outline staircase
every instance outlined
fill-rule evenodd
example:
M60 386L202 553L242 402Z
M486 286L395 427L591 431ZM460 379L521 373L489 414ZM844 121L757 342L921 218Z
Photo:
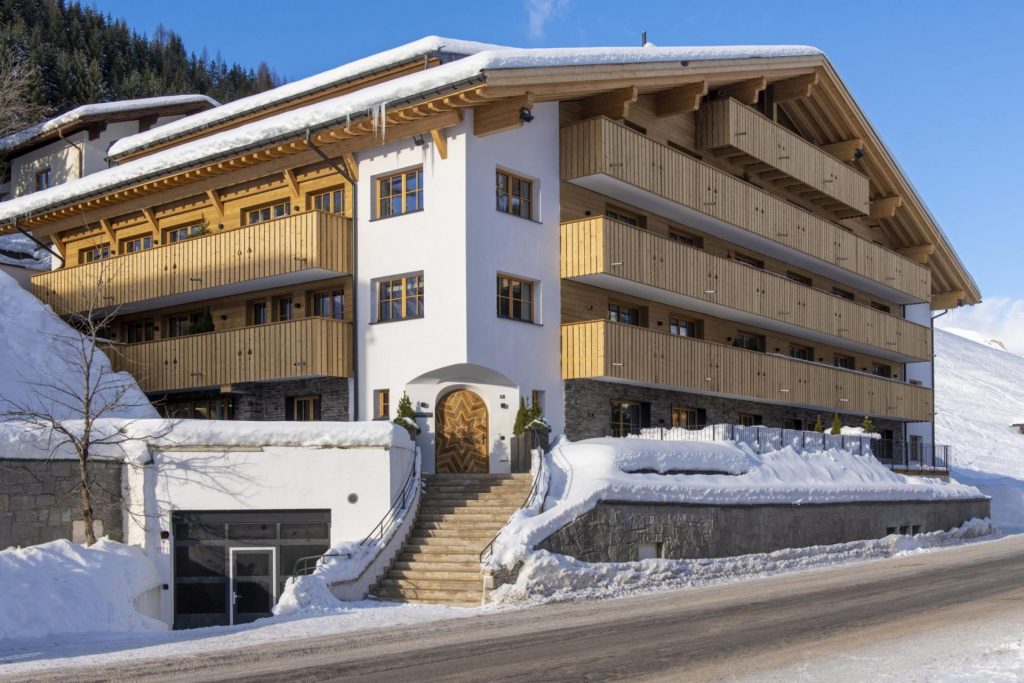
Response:
M392 567L376 587L374 594L380 600L457 605L479 605L482 599L482 581L479 556L481 552L528 496L532 485L531 474L446 474L426 476L419 511L410 537Z

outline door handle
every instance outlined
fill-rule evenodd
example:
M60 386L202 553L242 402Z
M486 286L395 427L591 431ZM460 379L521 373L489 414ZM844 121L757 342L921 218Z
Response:
M238 594L236 592L232 591L232 605L238 604L237 603Z

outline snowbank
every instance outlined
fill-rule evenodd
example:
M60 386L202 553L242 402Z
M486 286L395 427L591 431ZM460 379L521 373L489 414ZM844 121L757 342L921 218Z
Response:
M81 418L68 406L61 406L61 389L75 396L82 395L84 378L80 363L69 357L69 350L83 341L77 333L30 293L19 287L16 280L0 271L0 301L3 305L3 314L0 318L0 413L10 409L9 402L47 411L59 418ZM111 388L109 392L99 392L98 399L104 401L112 400L120 387L127 387L121 408L110 411L107 417L152 418L158 416L129 373L112 374L108 358L99 353L99 363L93 370L93 387L100 381L101 373L105 373L103 383Z
M138 549L103 538L90 548L60 540L26 548L9 548L0 552L0 639L43 637L56 634L110 632L167 629L163 623L141 615L133 607L133 600L160 583L155 565Z
M989 520L973 519L954 529L910 536L891 535L884 538L824 546L816 546L734 557L685 560L655 559L624 563L587 563L545 551L536 551L527 556L515 583L502 586L491 594L491 603L508 604L616 597L644 591L693 587L731 580L743 579L872 559L880 559L906 553L947 546L968 540L997 534Z
M932 500L981 497L982 493L973 487L926 477L908 477L891 472L870 455L860 455L836 449L798 453L791 447L758 455L745 446L727 442L681 442L610 438L560 443L544 458L549 480L542 510L519 510L496 541L490 565L510 566L524 558L534 546L569 522L595 507L599 501L723 504L800 504L903 500Z
M49 250L42 248L25 235L17 233L8 235L0 236L0 264L23 267L34 270L45 271L50 269L51 257Z

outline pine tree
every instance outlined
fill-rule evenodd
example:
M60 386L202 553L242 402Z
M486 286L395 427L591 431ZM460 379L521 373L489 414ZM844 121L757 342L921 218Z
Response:
M865 433L875 433L875 425L870 417L865 416L861 424L861 426Z
M830 433L833 435L840 435L841 433L842 423L838 413L834 413L831 430Z
M420 431L415 421L415 413L413 409L411 401L406 392L403 392L397 407L397 413L393 423L406 429L409 433L413 439Z
M816 421L813 427L813 430L820 433L824 433L825 427L821 418L820 414L816 416Z

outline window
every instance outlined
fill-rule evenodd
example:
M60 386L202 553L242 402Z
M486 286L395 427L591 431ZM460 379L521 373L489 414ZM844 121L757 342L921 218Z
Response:
M312 298L313 314L315 316L340 320L344 319L344 290L340 289L334 289L325 291L314 293Z
M198 224L194 225L175 228L165 231L165 243L174 243L183 241L191 237L203 234L205 229L203 224Z
M641 325L640 312L639 308L612 303L608 304L608 320L612 322L618 322L637 326Z
M134 253L149 249L153 247L153 241L151 236L145 236L121 241L121 254Z
M48 189L51 185L51 172L50 168L45 168L35 173L35 191L40 191Z
M377 183L378 191L378 218L382 218L409 213L423 209L423 172L421 167L390 176L379 178Z
M375 415L374 419L381 420L390 420L390 393L388 389L374 390Z
M647 130L646 128L624 118L623 124L627 127L643 135L647 135Z
M765 338L763 335L759 335L747 332L739 331L733 341L733 346L753 351L764 352L766 347Z
M288 296L279 297L274 300L274 316L275 321L288 321L293 319L294 315L294 309L292 297Z
M887 378L892 378L892 369L890 365L878 363L872 363L871 373L877 376Z
M839 288L837 287L833 287L831 292L835 295L840 297L851 301L855 299L854 293Z
M186 313L168 316L168 326L167 324L168 337L182 337L192 334L191 327L198 322L203 315L199 312Z
M697 337L697 324L693 321L682 319L670 318L669 323L669 333L674 336Z
M814 351L812 347L794 344L790 344L789 349L789 355L793 358L806 361L813 361L814 357Z
M417 274L408 276L380 281L377 283L378 295L378 312L377 321L381 322L423 317L424 313L424 274Z
M180 399L172 401L156 401L155 405L162 417L181 419L210 419L229 420L234 419L234 411L233 398L229 396L221 396L214 398Z
M247 218L246 223L250 225L275 219L284 217L290 214L290 205L287 201L264 207L248 210L246 214Z
M90 263L107 259L111 256L109 243L80 251L80 257L79 259L81 263Z
M533 216L532 207L532 182L500 170L496 174L496 207L499 212L507 213L531 220Z
M747 255L739 253L733 253L733 259L738 262L758 269L764 269L764 263L763 261Z
M321 419L320 412L321 412L320 399L320 395L310 395L312 396L291 397L286 400L286 420L293 421L317 421Z
M605 216L616 221L637 227L646 228L646 217L626 210L615 207L606 207Z
M343 188L339 188L334 190L313 195L311 199L311 205L312 209L329 213L344 213L345 196Z
M839 354L835 354L834 359L834 367L844 369L851 370L855 370L855 358L851 356Z
M144 321L139 321L126 324L125 331L125 335L126 343L130 344L151 341L155 340L155 327L153 319Z
M687 245L695 248L702 249L703 247L703 238L674 230L670 229L668 235L668 239L674 242Z
M267 301L255 301L250 304L251 316L251 324L256 325L260 325L269 323Z
M742 413L738 413L738 421L741 426L759 426L763 425L763 421L762 416L756 414Z
M704 427L706 424L706 412L704 409L688 407L673 407L671 415L671 426L674 428L697 429Z
M783 429L790 430L803 431L803 421L799 419L793 418L783 418Z
M640 432L645 420L649 420L649 404L630 401L612 401L611 408L610 430L612 436L621 437L631 434L636 434Z
M498 275L497 280L497 313L499 317L528 322L534 322L534 284L529 281Z
M793 281L809 287L813 287L813 282L812 278L792 271L787 271L786 276L789 279Z
M870 304L873 309L886 313L891 313L891 307L886 304L874 301L871 301Z

